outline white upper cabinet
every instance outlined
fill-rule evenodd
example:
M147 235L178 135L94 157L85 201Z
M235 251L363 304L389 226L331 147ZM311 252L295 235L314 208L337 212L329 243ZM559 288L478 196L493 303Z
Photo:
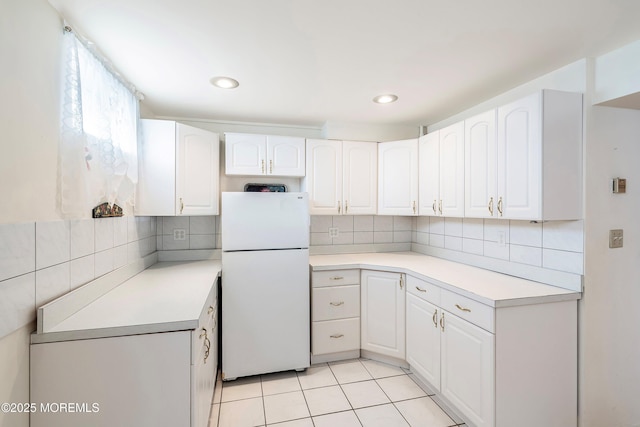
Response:
M409 216L418 214L418 140L414 139L407 140L378 143L378 215L402 215Z
M225 174L230 175L262 175L285 176L305 176L305 139L300 137L276 136L266 135L231 133L225 133Z
M497 193L496 208L498 217L528 220L569 220L582 218L582 94L545 90L498 108L497 113Z
M421 137L419 141L420 161L420 215L452 216L450 217L464 216L464 124L460 122Z
M376 186L377 170L377 143L363 142L307 139L306 152L306 176L303 180L303 189L309 193L310 209L310 215L341 215L376 214L377 190Z
M376 214L377 210L377 144L368 142L342 141L343 193L343 204L344 208L343 213L349 215L369 214L368 215Z
M497 192L497 166L496 109L485 112L464 121L465 130L465 217L486 218L497 217L498 213L496 206L498 200L496 196Z
M136 215L163 216L188 215L217 215L219 211L219 143L218 134L171 121L143 119L141 123L143 136L139 144L139 179L135 211Z

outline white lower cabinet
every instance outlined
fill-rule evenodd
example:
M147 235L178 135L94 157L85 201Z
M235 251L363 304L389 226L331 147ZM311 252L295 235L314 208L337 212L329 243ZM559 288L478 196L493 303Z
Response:
M361 275L361 349L369 351L399 359L405 359L405 294L404 285L405 279L404 274L369 270L362 270Z
M209 418L217 371L217 343L216 304L213 289L204 306L197 329L168 332L32 344L30 362L30 401L37 405L37 411L31 413L30 426L37 427L133 426L140 427L173 427L178 426L207 427ZM63 404L73 406L69 410L59 407Z
M312 302L311 307L312 319L311 350L313 363L346 357L354 357L353 352L359 352L360 344L360 277L359 270L337 270L335 271L321 271L312 273ZM351 351L349 355L344 354Z
M437 394L461 415L467 423L476 427L528 427L551 426L555 427L576 426L577 390L577 305L575 300L494 308L408 275L406 303L406 360L414 372L431 386Z
M495 383L494 356L494 335L446 311L440 313L441 379L440 390L443 396L464 414L472 424L478 427L485 427L494 426L494 407L495 403L494 394Z

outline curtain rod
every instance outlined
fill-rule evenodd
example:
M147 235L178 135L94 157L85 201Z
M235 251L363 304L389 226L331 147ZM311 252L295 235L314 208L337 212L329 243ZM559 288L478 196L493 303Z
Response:
M65 21L63 28L64 33L73 33L76 38L108 71L114 75L117 80L121 83L140 101L144 100L144 94L136 89L135 85L125 79L106 56L100 52L95 43L94 43L75 30Z

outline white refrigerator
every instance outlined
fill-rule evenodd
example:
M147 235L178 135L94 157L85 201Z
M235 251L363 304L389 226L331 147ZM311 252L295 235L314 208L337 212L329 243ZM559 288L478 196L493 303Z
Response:
M222 322L222 373L224 381L252 375L291 370L303 370L310 365L309 228L308 193L298 193L222 192L221 232L222 236Z

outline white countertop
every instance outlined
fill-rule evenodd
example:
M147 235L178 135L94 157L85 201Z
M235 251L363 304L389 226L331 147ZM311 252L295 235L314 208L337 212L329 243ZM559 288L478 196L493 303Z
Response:
M327 255L310 255L310 264L313 271L358 268L398 272L408 274L493 307L501 307L580 299L581 293L560 288L463 264L413 252L395 252L391 253L370 253Z
M189 262L159 262L131 278L84 307L43 334L33 334L32 343L116 336L195 329L206 300L221 270L221 261L191 261Z

